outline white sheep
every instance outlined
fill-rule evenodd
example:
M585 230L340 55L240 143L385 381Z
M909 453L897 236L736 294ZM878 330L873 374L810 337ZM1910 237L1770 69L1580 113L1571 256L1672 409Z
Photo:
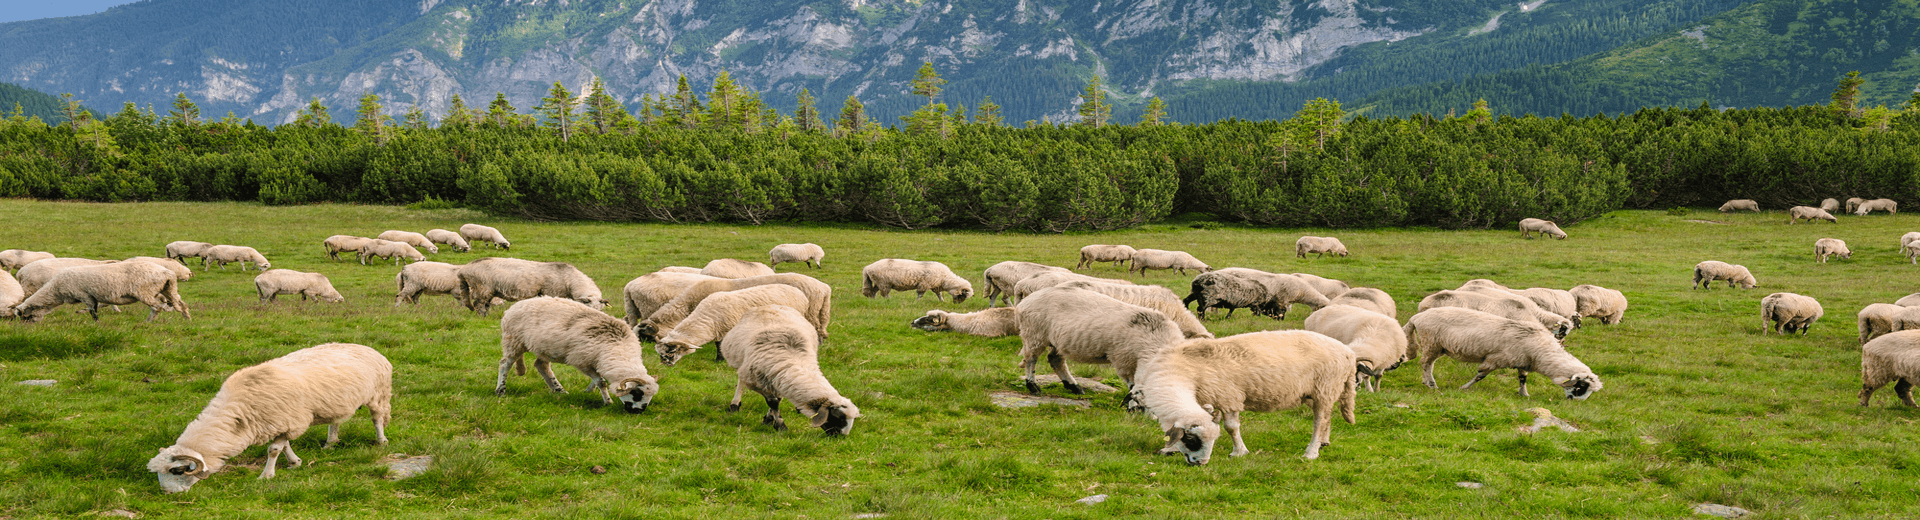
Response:
M46 284L59 272L68 268L82 266L104 265L119 262L114 260L97 260L81 258L51 258L37 261L28 264L20 268L17 277L26 295L30 295L38 291L40 287Z
M1844 211L1852 214L1861 203L1865 202L1865 199L1854 197L1846 200Z
M649 316L693 284L703 281L720 279L696 273L697 269L693 273L667 271L663 270L636 278L623 287L624 300L625 322L630 326L637 325L639 321Z
M334 303L343 302L344 298L331 284L329 279L323 274L302 272L286 269L273 269L256 276L254 283L261 302L276 301L279 294L299 294L304 302L310 299Z
M728 412L738 412L744 392L750 390L762 395L769 408L762 421L780 431L787 430L778 408L782 399L792 402L800 413L809 418L812 426L822 429L827 435L842 436L850 433L854 421L862 416L857 406L838 392L820 370L818 360L819 339L802 313L786 306L770 305L750 309L722 339L720 348L727 362L736 369L738 379Z
M170 447L162 448L147 464L147 469L157 474L162 489L170 493L186 492L197 482L223 469L228 459L255 445L268 444L267 457L259 479L273 479L280 454L285 453L295 468L304 464L289 444L315 425L328 424L326 448L338 444L340 425L350 419L361 406L369 410L375 429L375 444L386 444L385 428L391 419L392 364L378 352L361 344L327 343L293 352L257 365L241 369L227 378L216 395Z
M1346 305L1358 307L1369 310L1397 319L1397 305L1389 294L1379 289L1371 288L1352 288L1339 296L1330 299L1329 305Z
M1795 206L1789 209L1790 219L1789 224L1795 224L1799 221L1804 219L1811 223L1816 220L1828 220L1826 221L1837 223L1837 218L1827 212L1814 207L1804 206Z
M1512 292L1513 289L1494 281L1486 279L1472 279L1463 283L1459 288L1455 289L1460 291L1479 290L1491 290L1507 292Z
M175 260L167 258L138 256L125 259L124 261L133 261L146 262L163 267L174 273L176 277L179 281L189 281L192 277L192 272L190 268Z
M511 244L498 229L487 226L475 224L463 224L459 229L459 234L470 243L483 242L488 242L503 250L510 250Z
M397 230L387 230L379 234L376 238L387 241L404 243L417 248L424 249L429 253L438 254L438 246L425 235L419 233Z
M351 252L356 253L375 240L371 238L348 235L333 235L323 240L323 249L330 259L339 260L339 252Z
M1898 397L1909 407L1917 407L1911 392L1915 382L1920 381L1920 329L1890 333L1877 338L1862 346L1861 368L1863 385L1860 394L1860 406L1869 406L1873 392L1888 383L1895 383L1894 389Z
M187 304L179 297L177 276L166 268L147 262L117 262L108 264L71 267L60 271L13 308L15 312L24 322L37 322L53 308L66 304L86 305L86 312L97 322L99 305L128 305L139 302L150 307L149 322L161 311L176 311L191 319Z
M1723 204L1719 209L1720 212L1726 212L1739 210L1752 211L1756 212L1760 211L1759 205L1756 201L1748 199L1737 199L1730 200Z
M703 269L684 266L667 266L659 269L655 272L664 273L678 273L701 274ZM710 276L706 278L715 278Z
M1126 303L1088 289L1056 287L1039 291L1021 300L1017 306L1022 344L1021 354L1025 385L1031 394L1041 392L1034 378L1036 362L1043 354L1068 391L1077 395L1084 392L1067 369L1065 362L1111 364L1122 380L1131 386L1139 360L1157 351L1178 344L1185 339L1178 326L1159 311Z
M262 254L252 247L227 245L216 245L206 249L203 264L210 262L216 264L223 269L229 263L240 263L242 271L246 270L247 263L252 262L256 270L263 271L271 269L271 264Z
M1214 269L1185 251L1171 251L1152 249L1137 249L1130 261L1129 272L1137 272L1143 277L1149 269L1176 270L1184 276L1186 269L1193 269L1200 273L1210 272Z
M1518 369L1519 395L1527 397L1527 373L1531 371L1546 375L1563 388L1566 398L1583 400L1602 388L1601 380L1585 365L1572 355L1547 331L1531 321L1514 320L1471 309L1452 307L1444 307L1424 311L1412 316L1404 327L1414 358L1423 358L1423 383L1430 388L1438 388L1433 375L1434 363L1443 355L1467 363L1479 363L1477 375L1460 389L1468 389L1495 370L1506 368Z
M926 314L911 321L910 325L917 329L929 332L949 331L984 337L999 337L1019 334L1018 310L1011 306L985 309L971 313L953 313L942 310L929 310Z
M711 260L700 272L705 275L720 278L735 279L771 275L776 273L770 266L761 263L727 258Z
M1526 218L1519 221L1519 227L1523 234L1523 238L1531 238L1532 233L1537 233L1557 239L1563 240L1567 238L1567 234L1557 226L1555 222L1534 218Z
M462 236L456 232L443 229L433 229L424 234L431 242L439 244L445 244L453 248L455 252L466 252L470 251L470 246L468 241Z
M22 302L26 296L25 291L15 278L4 270L0 270L0 317L12 317L15 313L13 307Z
M374 239L359 250L359 260L365 266L368 259L378 257L392 260L397 267L403 259L411 262L423 261L425 257L414 246L401 242L397 242L380 239Z
M1859 333L1859 342L1863 344L1876 337L1895 331L1895 323L1908 308L1891 304L1875 303L1866 306L1856 314Z
M517 375L525 375L524 354L532 352L535 356L534 368L554 393L566 392L551 370L552 362L572 366L589 378L588 391L598 391L604 404L612 404L617 396L624 411L631 414L643 413L659 390L657 380L648 374L643 362L645 353L640 343L623 322L575 300L543 296L516 302L503 313L501 324L502 357L499 363L495 394L504 396L506 388L506 378L510 369L517 369Z
M1159 424L1159 429L1166 434L1167 446L1159 451L1164 454L1182 453L1189 465L1206 465L1223 428L1233 439L1232 457L1249 454L1241 434L1240 414L1245 411L1276 411L1296 407L1310 400L1314 413L1313 431L1303 457L1316 460L1322 448L1331 444L1331 423L1336 408L1350 425L1354 420L1356 359L1352 351L1334 339L1310 331L1259 331L1217 339L1198 339L1161 351L1143 363L1138 386L1130 393Z
M1303 329L1326 335L1345 344L1355 354L1357 374L1370 391L1377 391L1378 384L1385 372L1396 368L1408 359L1408 342L1401 325L1393 318L1364 308L1344 305L1330 305L1311 314L1304 322Z
M1466 308L1489 313L1506 318L1537 323L1556 338L1562 338L1574 328L1571 319L1543 310L1531 300L1508 292L1475 290L1457 291L1442 290L1430 295L1421 301L1416 312L1424 312L1433 308L1451 307Z
M1121 267L1131 260L1136 252L1135 248L1127 245L1108 245L1096 244L1082 247L1080 251L1080 260L1074 268L1091 267L1096 263L1103 262L1114 262L1115 267Z
M193 241L174 241L165 246L166 257L184 261L185 258L202 258L204 263L205 251L215 245L210 243Z
M804 263L816 269L820 267L825 254L824 250L821 246L811 243L785 244L777 245L769 251L769 267L776 267L780 263Z
M1583 284L1569 289L1576 301L1576 313L1584 317L1598 317L1603 324L1619 324L1628 306L1628 301L1620 291L1593 285Z
M1709 289L1713 281L1726 280L1730 288L1735 287L1750 289L1757 287L1757 280L1746 267L1718 261L1708 260L1695 265L1692 288Z
M1582 325L1581 315L1578 311L1578 299L1570 291L1548 288L1529 288L1511 291L1515 294L1526 298L1530 300L1543 310L1566 318L1571 321L1576 328Z
M479 314L486 315L496 300L517 301L542 296L567 298L600 310L608 304L593 280L572 265L562 262L539 262L503 257L490 257L476 260L459 268L458 273L464 305Z
M47 252L39 252L16 249L0 251L0 270L13 272L30 263L40 260L55 258L54 254Z
M996 264L985 270L983 274L986 286L984 291L990 308L1000 304L1012 305L1013 301L1012 292L1018 283L1029 277L1046 272L1070 272L1069 269L1029 262L1015 261L1005 261Z
M643 340L650 340L657 337L659 333L673 328L694 311L700 303L713 294L725 291L733 291L760 285L779 284L792 286L808 296L808 307L803 313L815 327L816 335L823 339L827 337L826 329L830 323L832 311L832 288L827 284L811 277L796 273L782 273L773 275L738 279L719 279L699 281L689 286L643 319L639 320L634 328L637 336Z
M1014 286L1010 294L1017 300L1043 289L1060 285L1065 283L1082 281L1118 285L1135 285L1131 281L1116 279L1100 278L1068 272L1046 272L1027 277Z
M1896 250L1905 250L1909 244L1916 241L1920 241L1920 231L1913 232L1904 233L1900 239L1900 248Z
M1067 287L1094 291L1126 303L1152 309L1165 315L1177 325L1185 338L1210 338L1214 336L1197 317L1188 312L1180 297L1167 288L1155 285L1114 284L1091 281L1071 281L1054 287Z
M1857 215L1864 216L1874 211L1885 211L1891 214L1897 213L1897 208L1898 204L1895 200L1881 198L1865 201L1860 203L1852 212Z
M1833 198L1826 198L1821 201L1818 207L1824 211L1832 212L1839 211L1841 207L1841 203L1837 200Z
M1790 334L1798 330L1804 336L1812 324L1823 316L1824 311L1818 301L1810 297L1793 293L1779 292L1768 295L1761 300L1761 310L1763 333L1770 331L1785 334Z
M1832 238L1822 238L1817 240L1814 245L1814 251L1816 258L1819 263L1825 263L1830 256L1838 256L1844 259L1851 259L1851 252L1845 242L1841 240Z
M1350 255L1345 245L1335 237L1326 237L1303 236L1296 240L1296 254L1298 258L1305 258L1307 254L1316 254L1316 258L1323 257L1327 254L1333 254L1344 257Z
M768 284L731 291L717 292L702 300L689 315L670 330L659 333L655 348L665 366L673 366L682 358L696 351L704 345L723 338L749 309L769 305L784 305L802 312L809 307L809 298L797 288L781 284Z
M893 291L914 290L918 298L929 292L934 293L938 301L943 293L952 294L954 303L962 303L973 294L973 288L970 282L956 274L944 264L936 261L919 261L903 259L882 259L865 266L862 271L862 295L869 298L886 297Z
M1920 306L1920 293L1914 293L1896 300L1895 304L1904 307L1911 307Z
M395 278L398 289L395 302L396 306L405 303L417 304L419 296L428 295L451 295L460 300L464 293L461 289L458 274L460 266L447 263L422 261L409 264L402 268Z
M1348 283L1340 280L1330 279L1307 273L1292 273L1291 275L1304 281L1310 286L1327 298L1336 298L1346 293L1351 287Z
M1920 264L1920 240L1907 243L1903 246L1902 251L1903 256L1910 260L1910 264Z
M1291 305L1299 303L1318 309L1329 304L1329 299L1313 288L1303 279L1289 275L1272 273L1246 268L1226 268L1195 276L1188 295L1182 303L1198 303L1195 314L1203 317L1212 308L1227 308L1229 318L1235 308L1248 308L1259 315L1284 320Z

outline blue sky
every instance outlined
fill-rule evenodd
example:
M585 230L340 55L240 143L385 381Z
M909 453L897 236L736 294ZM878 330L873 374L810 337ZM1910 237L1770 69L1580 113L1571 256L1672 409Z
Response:
M131 3L131 0L0 0L0 23L45 18L83 15L97 13L116 5Z

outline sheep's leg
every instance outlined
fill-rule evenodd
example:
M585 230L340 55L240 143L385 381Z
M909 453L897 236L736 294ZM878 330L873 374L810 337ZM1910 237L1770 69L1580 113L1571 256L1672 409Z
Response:
M1517 377L1519 384L1519 395L1523 397L1530 397L1527 387L1527 371L1523 369L1517 369Z
M509 372L517 363L522 354L517 353L503 356L499 363L499 368L495 392L497 396L504 396L506 378Z
M1422 361L1423 375L1423 383L1431 389L1437 389L1437 383L1433 375L1433 371L1436 360L1436 356L1430 354L1422 356L1426 358Z
M1040 390L1035 380L1035 367L1038 353L1034 352L1024 356L1021 365L1024 375L1024 380L1027 390L1031 394L1039 394Z
M768 412L763 418L763 424L771 424L776 431L784 432L788 429L779 411L780 398L776 396L767 396L765 399L768 406Z
M1916 404L1912 396L1912 389L1913 385L1906 379L1902 377L1895 385L1895 392L1907 406L1912 407L1920 406Z
M1232 450L1229 455L1233 457L1238 457L1243 456L1249 453L1242 439L1241 430L1241 424L1239 420L1239 412L1228 412L1225 416L1223 423L1224 427L1231 436L1233 441L1233 445Z
M727 410L729 412L738 412L742 405L742 399L746 384L746 376L742 374L737 383L732 400L731 400Z
M714 347L715 357L715 362L725 362L724 353L722 346L720 342L716 342Z
M278 460L283 451L290 452L289 447L290 441L282 439L275 441L269 445L268 455L261 473L257 479L269 479L274 478Z
M548 361L544 359L536 358L535 365L535 370L544 380L551 390L556 393L566 393L563 387L552 372L551 365Z
M1488 376L1494 369L1492 368L1486 368L1484 367L1479 370L1478 374L1467 383L1461 387L1461 391L1468 389L1476 383Z
M1339 405L1338 398L1332 399L1313 397L1315 415L1313 433L1308 446L1304 455L1308 460L1317 459L1321 448L1331 444L1330 432L1334 409Z
M1078 385L1076 380L1068 370L1064 361L1064 357L1056 351L1048 355L1048 362L1055 372L1060 378L1064 387L1071 393L1078 395L1085 393L1083 389Z
M98 315L99 302L96 300L89 300L86 304L86 312L92 317L93 321L97 322L99 318Z

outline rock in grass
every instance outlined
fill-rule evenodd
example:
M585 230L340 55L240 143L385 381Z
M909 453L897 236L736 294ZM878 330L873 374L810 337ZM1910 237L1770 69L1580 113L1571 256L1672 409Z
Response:
M1044 396L1037 396L1011 391L990 392L989 397L991 403L997 406L1005 408L1027 408L1047 404L1087 408L1091 405L1090 401Z
M1456 482L1456 486L1467 489L1480 489L1484 487L1484 484L1476 482L1464 481Z
M1108 495L1104 494L1098 494L1086 497L1085 497L1075 502L1087 505L1092 505L1102 503L1108 499Z
M100 516L126 518L140 518L137 513L122 509L115 509L113 510L99 513Z
M49 387L54 386L57 382L57 380L46 379L42 380L26 380L18 382L17 384L22 385L32 386Z
M1118 389L1103 383L1099 381L1087 378L1075 377L1075 381L1086 391L1090 392L1107 393L1111 393L1118 392ZM1036 375L1035 380L1036 384L1043 387L1061 384L1060 376L1053 374Z
M1524 433L1534 433L1547 428L1558 428L1566 432L1580 432L1579 428L1564 420L1554 416L1548 409L1536 407L1525 410L1535 416L1534 423L1527 425L1523 425L1517 428Z
M595 465L590 468L590 472L595 475L604 474L608 471L604 466L599 465Z
M392 454L381 460L389 466L385 478L389 480L402 480L420 475L430 469L433 459L430 455L408 457L404 454Z
M1718 504L1708 503L1702 503L1694 505L1693 512L1697 514L1704 514L1724 518L1738 518L1751 514L1751 511L1736 507Z

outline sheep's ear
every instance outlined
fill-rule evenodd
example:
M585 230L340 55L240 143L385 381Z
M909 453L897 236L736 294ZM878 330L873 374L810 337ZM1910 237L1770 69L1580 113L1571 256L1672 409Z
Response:
M173 460L174 465L169 468L168 473L176 475L190 475L203 478L209 473L203 460L198 457L187 455L176 455Z
M1552 378L1552 381L1556 384L1563 385L1572 379L1565 376L1557 376Z
M831 417L835 408L831 405L826 406L815 410L810 416L810 420L812 427L819 428L823 426Z

